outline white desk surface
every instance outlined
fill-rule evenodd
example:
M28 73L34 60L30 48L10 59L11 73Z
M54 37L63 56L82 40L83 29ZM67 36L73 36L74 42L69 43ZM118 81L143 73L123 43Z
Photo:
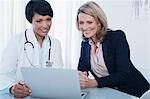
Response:
M88 99L138 99L140 98L127 94L122 92L114 89L108 88L92 88L88 89L84 89L90 92L89 93L87 97L85 98Z
M83 89L89 92L87 96L86 95L85 99L138 99L140 98L130 95L127 94L114 89L108 88L104 87L106 88L95 88ZM10 95L0 95L0 99L15 99ZM36 98L26 97L28 98L23 98L26 99L38 99Z

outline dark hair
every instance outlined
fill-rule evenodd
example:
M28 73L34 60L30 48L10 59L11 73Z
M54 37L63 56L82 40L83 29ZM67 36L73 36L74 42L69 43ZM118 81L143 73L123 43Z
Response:
M26 6L25 12L26 18L31 24L32 22L32 17L35 16L33 15L37 13L38 14L45 16L46 15L50 15L48 16L53 17L53 11L50 4L46 1L44 0L30 0Z

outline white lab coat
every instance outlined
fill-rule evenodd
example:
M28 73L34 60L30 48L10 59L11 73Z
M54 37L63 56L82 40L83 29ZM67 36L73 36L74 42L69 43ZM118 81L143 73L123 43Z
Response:
M27 53L26 55L24 49L24 44L26 41L25 36L25 32L21 33L22 34L17 34L16 36L11 39L8 45L4 51L2 57L1 61L0 62L0 90L4 89L15 84L19 81L22 80L21 72L20 71L20 67L25 66L31 66L27 58L27 54L28 55L29 59L32 63L34 66L45 67L46 63L47 59L48 61L49 48L50 46L48 36L44 39L42 47L43 51L42 58L40 58L39 48L39 44L37 41L33 32L33 30L32 28L27 30L27 37L28 41L32 42L34 46L34 50L31 45L32 44L26 44ZM61 45L59 41L57 39L50 37L51 41L51 48L50 59L53 63L52 67L54 67L59 68L63 66L63 64L61 52ZM39 62L42 61L42 63Z

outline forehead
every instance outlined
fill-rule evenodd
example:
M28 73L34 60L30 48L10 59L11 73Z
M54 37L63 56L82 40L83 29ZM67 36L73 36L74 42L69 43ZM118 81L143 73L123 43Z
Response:
M33 19L45 19L52 18L48 15L45 15L45 16L35 13L37 14L34 14Z
M79 21L89 21L87 20L94 21L95 20L93 16L83 13L79 13L78 17Z

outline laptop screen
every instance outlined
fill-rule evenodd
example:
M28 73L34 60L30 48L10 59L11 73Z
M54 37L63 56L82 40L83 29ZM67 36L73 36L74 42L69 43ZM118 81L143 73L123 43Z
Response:
M26 84L30 89L31 87L32 93L32 97L48 98L59 99L59 98L64 99L81 99L81 92L79 80L78 72L77 70L67 69L45 68L40 68L26 67L22 67L21 70L23 79ZM82 95L85 96L86 94Z

